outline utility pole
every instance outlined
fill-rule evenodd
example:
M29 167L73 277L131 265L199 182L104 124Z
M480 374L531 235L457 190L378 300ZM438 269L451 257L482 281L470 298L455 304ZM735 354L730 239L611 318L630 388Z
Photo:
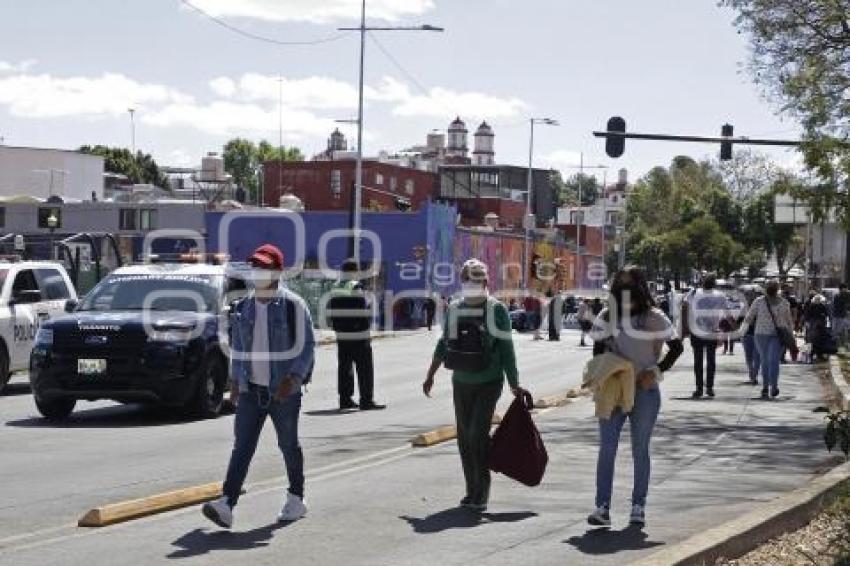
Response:
M560 125L556 120L549 118L530 118L529 158L527 176L526 199L526 210L523 224L525 231L525 238L523 250L523 256L522 287L527 288L531 286L528 280L528 273L530 269L530 249L533 229L536 225L536 218L533 214L532 209L533 177L534 125L539 124L554 126Z
M443 28L427 25L412 27L366 27L366 0L361 0L361 15L359 28L338 28L339 31L356 31L360 33L359 74L358 95L357 144L355 174L354 209L350 229L353 235L354 244L354 256L359 264L360 252L359 237L362 223L361 216L363 181L363 153L362 149L363 127L364 72L365 66L365 40L367 31L422 31L443 32Z

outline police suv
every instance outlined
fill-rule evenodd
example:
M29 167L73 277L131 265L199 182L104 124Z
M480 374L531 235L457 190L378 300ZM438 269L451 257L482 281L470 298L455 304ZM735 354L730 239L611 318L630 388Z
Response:
M23 370L27 368L34 341L39 325L52 316L62 313L68 300L76 300L77 296L70 278L61 264L54 262L20 261L0 261L0 392L6 386L12 372Z
M108 399L124 403L139 402L179 407L196 417L213 417L220 414L229 380L226 329L230 301L244 294L245 281L227 276L225 266L203 263L164 263L120 267L103 279L66 315L51 319L39 328L30 360L30 378L35 402L40 414L49 419L63 419L72 412L77 401Z

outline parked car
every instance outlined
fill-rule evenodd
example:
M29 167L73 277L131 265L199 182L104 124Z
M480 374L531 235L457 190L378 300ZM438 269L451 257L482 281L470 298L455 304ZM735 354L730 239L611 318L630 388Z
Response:
M79 304L69 303L68 314L49 320L38 330L30 362L30 378L36 406L41 414L48 419L62 419L70 414L78 401L108 399L125 403L138 402L177 407L194 416L206 418L221 414L229 381L227 350L227 326L230 301L244 293L244 281L228 277L224 266L204 264L149 264L119 268L98 283Z
M76 291L64 267L59 262L19 261L1 261L0 266L0 393L4 389L13 372L27 369L31 351L39 326L51 317L64 312L67 300L77 300Z

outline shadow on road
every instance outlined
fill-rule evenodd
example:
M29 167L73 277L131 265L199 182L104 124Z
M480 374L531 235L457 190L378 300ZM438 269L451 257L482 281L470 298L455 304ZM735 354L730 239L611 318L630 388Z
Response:
M5 424L10 427L31 428L113 428L165 426L192 422L191 418L178 414L172 409L160 407L141 405L116 405L75 411L65 420L53 422L38 416L9 421Z
M351 414L359 411L356 409L346 409L332 408L334 409L314 410L308 411L304 411L303 414L309 416L337 416Z
M181 559L199 556L220 550L249 550L268 546L269 542L276 531L287 526L292 523L276 523L243 532L219 531L208 532L202 528L194 529L171 543L178 548L166 556L170 559Z
M29 383L8 383L5 388L4 387L1 394L0 392L0 397L7 397L23 395L27 395L31 393L31 388Z
M404 520L413 528L414 532L421 534L430 534L437 533L452 529L470 528L491 523L507 523L516 522L535 517L538 513L528 512L498 513L477 513L461 508L451 508L428 516L424 518L401 516L400 519Z
M640 550L657 547L665 544L664 542L647 540L648 536L639 526L630 526L620 530L613 530L601 528L588 530L584 535L571 537L563 542L571 545L584 554L597 555L614 554L618 552Z

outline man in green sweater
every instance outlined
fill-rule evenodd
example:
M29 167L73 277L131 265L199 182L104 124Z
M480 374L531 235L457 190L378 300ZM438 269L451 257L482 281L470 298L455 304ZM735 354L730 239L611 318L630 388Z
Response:
M488 464L492 418L506 378L514 395L519 393L518 374L511 333L511 321L506 307L487 293L488 275L486 265L474 258L464 263L461 272L462 298L452 303L447 312L442 336L437 345L422 389L429 398L437 370L443 365L453 371L452 378L458 444L466 485L466 495L460 502L461 506L480 512L486 511L491 479Z

